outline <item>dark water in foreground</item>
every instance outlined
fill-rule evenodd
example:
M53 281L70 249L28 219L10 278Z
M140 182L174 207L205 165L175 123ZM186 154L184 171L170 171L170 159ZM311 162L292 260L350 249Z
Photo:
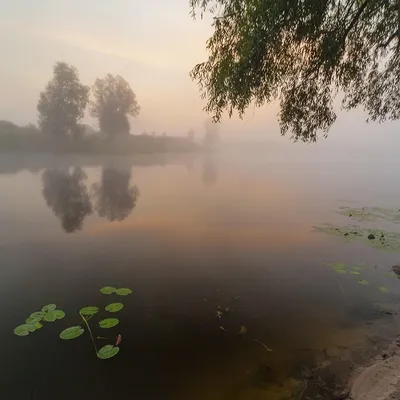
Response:
M168 160L143 157L139 159L97 159L38 157L31 160L0 160L0 301L3 319L0 330L2 348L0 384L1 398L34 400L61 399L109 399L248 400L292 398L301 390L304 380L304 366L312 368L357 357L357 352L366 351L376 337L390 336L394 329L392 318L379 312L399 301L400 284L383 273L400 260L398 255L343 242L312 232L312 226L326 222L347 223L346 219L334 211L342 205L399 207L398 165L396 160L352 160L318 159L313 162L302 159L280 160L274 156L172 157ZM94 335L108 336L100 344L113 343L118 332L123 336L120 354L109 360L97 359L87 332L76 340L62 341L58 336L63 329L79 323L78 309L87 305L103 306L121 300L125 306L118 314L120 325L107 331L96 327L97 316L91 321ZM14 336L13 329L31 313L52 302L66 312L67 316L25 337ZM362 287L354 276L337 274L324 263L364 264L364 277L372 284ZM132 296L103 296L98 289L107 285L132 288ZM379 293L377 286L386 286L391 292ZM217 310L230 309L217 319ZM247 333L239 335L240 326L246 326Z

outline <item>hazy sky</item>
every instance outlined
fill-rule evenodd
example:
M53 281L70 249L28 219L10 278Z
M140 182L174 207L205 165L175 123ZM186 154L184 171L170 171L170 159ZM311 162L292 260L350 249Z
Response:
M39 93L51 77L53 64L57 61L65 61L78 68L82 82L91 86L95 79L109 73L122 75L131 85L142 108L141 114L132 125L132 133L165 131L170 134L184 134L192 127L199 132L203 127L206 116L202 109L204 105L196 85L188 76L190 69L197 63L206 59L205 43L211 32L210 19L193 21L189 14L189 0L27 0L0 0L0 47L2 58L0 69L0 119L8 119L20 124L37 121L36 105ZM275 104L255 110L251 109L243 121L225 119L221 130L226 137L243 138L253 137L280 141L276 115L278 110ZM372 132L377 130L389 132L399 131L399 124L365 126L363 113L356 112L341 118L332 131L338 138L352 125L352 132L365 129ZM86 122L96 124L90 118L86 117Z

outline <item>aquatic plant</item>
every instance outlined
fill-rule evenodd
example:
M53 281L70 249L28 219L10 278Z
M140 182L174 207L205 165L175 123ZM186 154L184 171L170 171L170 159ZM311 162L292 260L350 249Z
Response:
M340 207L338 212L343 215L351 218L360 222L367 221L375 221L379 219L389 221L395 223L400 223L400 209L395 209L376 207L364 207L360 208L346 207Z
M43 326L42 322L53 322L57 320L60 320L65 317L65 312L61 310L57 310L55 304L49 304L42 307L41 311L36 311L30 314L30 316L26 318L25 323L18 326L14 329L14 333L18 336L26 336L33 332L42 328Z
M389 291L386 287L382 286L378 287L378 290L383 293L389 293Z
M99 348L96 343L96 340L107 340L108 338L98 336L94 337L89 321L100 312L100 307L93 305L80 308L78 313L81 323L78 323L61 331L59 337L63 340L70 340L75 339L84 334L86 329L89 334L97 357L101 359L108 359L118 354L120 350L119 345L122 339L121 333L116 336L115 344L108 344ZM56 304L49 304L42 307L41 311L36 311L32 313L26 318L25 323L18 326L14 329L14 333L19 336L26 336L43 327L42 322L53 322L64 318L66 314L63 310L56 309ZM121 296L126 296L131 294L132 290L128 288L116 288L109 286L100 289L101 293L107 295L115 294ZM98 327L104 329L109 329L119 325L119 319L115 318L106 318L98 321ZM119 302L114 302L106 306L104 310L109 313L115 313L121 311L125 305Z
M331 267L336 273L343 274L349 273L349 274L358 276L361 275L362 268L360 265L356 265L350 266L342 262L336 263L324 263L324 265ZM389 293L389 290L384 286L380 286L376 288L382 293ZM365 279L359 279L361 280L356 281L361 285L366 286L371 284ZM397 277L396 273L390 272L384 272L385 275L392 277ZM338 284L342 292L344 293L344 289L339 281Z
M393 232L389 232L379 229L371 229L358 226L339 226L332 224L325 224L318 226L314 226L313 229L316 232L322 233L339 237L348 242L354 241L363 243L370 247L378 249L400 252L400 233Z
M100 309L96 306L85 306L78 311L79 315L84 324L73 326L63 330L59 335L62 340L69 340L77 338L83 334L86 328L90 336L97 357L101 359L107 359L116 355L121 349L117 346L120 344L122 335L118 334L114 345L107 344L99 349L98 347L89 322L93 316L99 313ZM118 289L110 286L105 286L99 290L102 294L107 295L116 294L122 296L130 295L133 291L128 288L122 288ZM119 324L119 319L115 318L106 318L98 321L98 327L104 329L109 329L114 327ZM123 309L124 305L119 302L109 304L105 307L105 311L112 313L118 312ZM100 337L96 339L106 340L109 338Z
M344 263L340 262L338 263L332 263L334 264L328 263L323 263L328 266L329 266L337 273L342 274L346 274L347 272L353 275L360 275L360 271L362 270L362 267L358 265L349 266Z

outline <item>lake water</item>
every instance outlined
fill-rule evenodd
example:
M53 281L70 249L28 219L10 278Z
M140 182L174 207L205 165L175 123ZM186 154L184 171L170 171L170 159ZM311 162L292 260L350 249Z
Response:
M400 298L400 282L383 274L399 261L398 255L356 244L349 244L313 231L312 227L327 222L347 224L346 217L336 213L339 206L370 206L399 207L398 160L346 154L335 155L307 149L281 156L273 150L246 155L232 154L165 157L142 157L2 156L0 163L0 297L3 319L0 330L2 346L1 398L28 400L66 399L129 399L225 400L294 399L302 390L309 369L321 368L330 388L372 349L375 343L394 334L396 326L387 310L393 310ZM96 321L107 316L103 310L90 321L94 335L98 346L115 343L117 333L122 335L119 354L108 360L97 359L88 331L75 340L63 341L58 335L66 327L83 324L77 312L82 306L95 305L101 308L117 300L125 304L123 310L113 315L120 319L119 325L110 329L99 329ZM13 329L47 303L55 303L67 316L24 337L14 336ZM362 265L362 275L371 285L359 285L357 276L338 274L324 263ZM104 286L132 288L131 296L103 295L99 290ZM386 286L390 293L380 293L378 286Z

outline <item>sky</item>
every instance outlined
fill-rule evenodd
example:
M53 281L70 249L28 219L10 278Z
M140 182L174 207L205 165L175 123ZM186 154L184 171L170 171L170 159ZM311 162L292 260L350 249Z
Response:
M136 95L142 110L138 118L132 122L132 133L152 132L182 135L193 129L201 135L204 130L204 123L208 116L203 110L205 103L200 97L199 89L189 76L192 66L207 59L206 41L212 33L210 18L194 21L190 15L189 0L34 0L0 0L0 47L2 58L0 69L0 119L10 120L18 124L37 123L36 106L40 92L51 78L53 65L58 61L64 61L78 68L81 81L91 86L97 77L103 77L108 73L121 75L129 82ZM280 138L277 116L278 108L276 104L270 104L258 109L250 109L243 119L224 117L220 132L224 137L239 140L251 139L287 142L288 138ZM338 121L332 129L329 139L338 141L351 139L356 143L364 134L376 141L375 131L391 136L400 130L400 124L365 125L363 112L357 111L345 115L340 111ZM84 121L96 127L96 122L87 115Z

